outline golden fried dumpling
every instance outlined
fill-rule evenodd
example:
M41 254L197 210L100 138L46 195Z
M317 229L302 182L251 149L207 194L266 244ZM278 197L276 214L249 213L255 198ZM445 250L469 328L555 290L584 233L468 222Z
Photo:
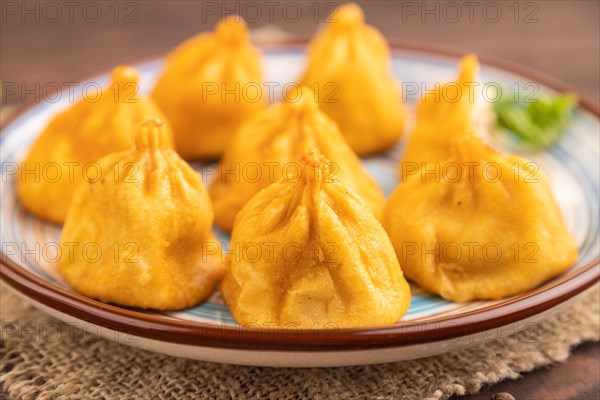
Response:
M221 155L228 141L238 126L245 118L263 108L265 103L262 91L262 78L260 52L251 42L245 23L239 16L230 15L217 26L214 32L198 34L175 48L168 56L163 74L159 79L153 92L152 96L167 116L174 132L177 152L185 159L212 159Z
M110 154L97 161L102 175L93 181L83 182L78 186L62 232L61 243L64 256L59 261L60 271L66 282L78 292L101 301L142 308L165 309L179 309L194 306L210 295L222 277L224 269L219 247L211 235L213 216L208 195L199 175L170 148L169 137L164 125L159 120L148 120L138 126L135 141L135 147L128 151Z
M126 150L134 145L134 125L148 118L165 118L151 99L138 95L138 72L132 67L120 66L113 70L112 81L101 93L98 100L84 98L52 119L37 139L20 167L20 177L17 181L17 195L22 205L35 216L57 223L63 223L70 205L76 185L86 178L94 178L98 171L93 163L99 158L110 153ZM167 141L172 147L172 139L169 127L164 127L167 131Z
M476 56L471 54L461 58L458 76L455 81L444 84L437 90L430 93L423 94L421 103L417 107L417 119L415 128L408 139L405 152L400 165L400 174L412 171L423 163L441 161L451 156L451 142L455 137L463 135L465 131L475 129L478 93L481 88L477 87L479 64Z
M454 139L451 145L453 155L437 167L433 164L427 164L424 170L411 175L394 191L384 209L383 224L389 234L406 276L428 291L453 301L468 301L478 299L498 299L529 290L567 270L577 260L578 248L567 229L546 177L536 165L519 157L497 153L488 147L475 134L470 133Z
M211 184L210 193L218 226L225 230L231 231L237 213L256 193L288 174L298 173L298 159L310 149L316 148L337 167L336 176L363 198L368 208L380 218L384 201L383 194L375 182L364 169L360 160L349 147L336 124L319 109L311 90L303 86L298 93L286 101L269 107L246 121L240 128L229 144L220 163L219 169Z
M318 94L320 105L323 111L336 121L351 147L359 155L371 154L391 147L400 137L404 128L406 116L406 108L402 101L401 89L399 84L392 75L390 49L383 35L376 29L365 24L362 10L355 4L342 5L332 17L333 21L327 24L309 44L307 65L301 81L305 85L315 90Z
M230 248L226 261L227 270L221 285L221 292L234 317L241 325L259 327L273 326L303 328L342 328L394 324L406 313L410 302L410 291L388 237L383 228L358 195L335 176L335 167L314 150L300 159L300 174L274 183L251 199L239 214L232 234Z

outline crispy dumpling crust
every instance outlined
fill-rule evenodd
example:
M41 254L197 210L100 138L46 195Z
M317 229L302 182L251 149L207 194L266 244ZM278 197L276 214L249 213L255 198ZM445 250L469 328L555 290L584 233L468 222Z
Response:
M263 327L272 326L294 328L339 328L384 325L396 323L407 311L410 301L410 291L385 231L357 194L337 179L329 162L314 151L301 159L302 171L301 176L289 177L268 187L256 195L237 216L227 260L227 271L221 286L221 291L236 321L245 326Z
M177 151L184 159L213 159L221 155L234 131L245 118L264 108L265 98L262 92L262 70L259 50L252 44L244 21L239 16L231 15L217 25L214 32L198 34L181 44L170 53L167 59L164 71L152 93L152 97L167 116L173 128Z
M302 84L318 90L320 106L325 113L335 120L352 149L359 155L373 154L393 146L401 136L405 123L407 110L402 100L401 88L392 73L390 49L383 35L376 29L365 24L362 10L355 4L347 4L340 7L336 14L331 17L335 22L328 23L315 37L309 45L307 66L301 79Z
M139 74L133 67L119 66L113 70L111 82L103 91L98 101L94 102L83 99L53 118L38 138L21 165L16 187L18 197L22 206L37 217L56 223L63 223L71 203L75 187L88 175L93 176L96 170L92 164L99 158L113 152L123 151L134 146L134 126L145 119L152 118L164 119L163 115L153 101L138 94L138 86ZM48 180L40 173L46 168L59 171ZM169 146L173 146L172 134L169 127L165 126Z
M402 174L402 164L418 164L445 160L451 156L451 143L454 138L462 135L466 132L475 128L478 92L482 88L475 86L478 84L479 64L477 57L470 53L461 59L459 65L459 72L456 80L443 85L435 92L422 95L421 101L417 107L416 127L408 138L405 152L400 163L400 174ZM404 168L413 168L411 165Z
M497 153L488 147L471 132L455 139L452 145L453 156L440 164L437 175L435 164L427 164L423 171L418 171L405 178L388 200L384 211L383 224L389 234L406 276L428 291L454 301L467 301L481 299L499 299L529 290L567 270L576 261L578 252L577 245L567 229L558 206L554 199L547 179L539 167L519 157Z
M155 119L143 123L137 128L136 147L125 152L113 153L97 161L102 173L101 179L91 182L83 182L77 189L61 237L62 255L59 264L61 274L69 285L82 294L106 302L135 307L159 309L179 309L193 306L205 299L212 293L224 273L219 246L211 236L213 215L208 195L199 175L170 148L170 140L163 124Z
M337 167L337 175L341 181L361 196L369 208L377 217L381 216L384 199L383 194L375 182L364 169L360 160L346 143L336 124L320 110L310 89L302 86L299 96L294 96L294 101L290 100L271 106L247 120L232 139L220 163L219 169L211 182L210 193L215 212L217 225L224 230L231 231L237 213L257 192L282 178L287 173L296 173L299 167L297 160L314 147Z

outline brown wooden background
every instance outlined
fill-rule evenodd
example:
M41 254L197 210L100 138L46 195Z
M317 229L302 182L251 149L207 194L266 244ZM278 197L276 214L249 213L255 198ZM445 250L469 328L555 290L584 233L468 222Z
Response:
M237 11L248 20L251 29L271 24L301 37L309 37L332 8L332 2L300 1L257 1L242 3L218 1L95 1L78 1L79 5L71 9L61 6L58 11L52 4L63 2L10 1L3 0L2 7L0 76L4 82L24 82L29 89L36 83L63 82L75 77L139 57L167 50L198 31L210 29L225 12ZM376 1L362 2L368 22L376 26L391 40L408 40L452 47L465 52L470 51L522 64L562 80L597 100L600 96L599 0L497 1L472 1L472 13L462 0L449 5L442 1ZM27 95L18 94L5 96L8 103L18 103ZM296 19L297 9L301 9L301 17Z
M241 3L218 1L80 1L69 8L61 2L11 1L2 0L1 5L0 48L0 76L4 86L10 83L35 90L37 82L42 90L48 82L62 83L76 77L140 57L166 51L188 37L200 31L212 28L222 15L236 11L248 20L251 29L272 25L300 37L309 37L332 9L332 2L300 1L260 1ZM562 80L597 101L600 96L600 2L596 0L496 1L472 1L469 5L461 0L450 5L442 1L377 1L361 2L368 22L378 27L390 40L415 41L445 46L518 63ZM574 355L567 363L524 375L523 380L498 384L472 399L489 399L495 392L508 391L518 399L600 399L600 345L586 344L577 349ZM4 91L3 104L16 105L25 101L32 101L32 95L19 90L15 94Z

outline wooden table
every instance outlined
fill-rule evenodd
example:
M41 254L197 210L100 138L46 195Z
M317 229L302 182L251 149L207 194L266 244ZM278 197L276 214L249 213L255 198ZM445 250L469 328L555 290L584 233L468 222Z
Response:
M3 1L2 18L0 41L2 51L1 76L4 82L23 82L28 89L37 83L64 82L103 67L108 67L147 55L166 51L198 31L211 29L224 9L221 1L210 2L157 0L137 3L122 0L116 7L113 1L82 1L71 11L63 7L59 19L52 7L44 7L44 3L26 2L27 10L19 2ZM468 6L460 9L461 17L454 23L457 13L438 1L416 2L371 1L363 5L368 21L375 25L391 40L407 40L446 46L518 63L562 80L597 100L600 96L599 7L597 0L553 0L516 3L511 0L505 2L491 2L500 8L501 18L494 23L494 8L476 0L471 13ZM323 21L331 3L320 3L311 0L298 2L277 1L282 4L269 13L269 6L261 7L259 19L251 7L236 7L248 19L257 21L248 23L252 29L274 24L283 30L302 37L310 37L319 24L314 21ZM20 103L24 96L18 94L6 97L8 103ZM302 9L302 18L295 22L295 4ZM269 4L261 1L253 4Z
M80 1L70 9L61 2L21 2L3 1L2 8L0 72L4 83L16 83L34 91L37 84L41 90L50 83L61 84L76 77L137 58L166 51L176 44L199 31L212 28L222 13L236 11L247 19L252 29L272 25L299 37L309 37L331 9L331 3L310 1L291 2L279 1L276 7L262 1L252 2L260 7L220 2L174 1L156 1L146 2ZM598 0L548 1L531 2L497 1L490 5L484 2L454 2L452 6L439 1L413 2L371 1L363 5L369 23L377 26L390 40L415 41L445 46L518 63L562 80L597 101L600 96L600 9ZM600 397L600 344L585 344L576 349L573 356L564 364L525 374L523 379L498 384L469 399L488 399L495 393L508 391L518 399L591 399ZM32 100L33 94L20 91L11 94L3 93L3 103L13 105Z
M595 400L600 399L600 343L585 343L574 349L570 358L564 363L550 366L531 372L523 374L519 380L507 380L483 389L478 395L455 397L454 400L489 400L502 393L509 393L517 400Z

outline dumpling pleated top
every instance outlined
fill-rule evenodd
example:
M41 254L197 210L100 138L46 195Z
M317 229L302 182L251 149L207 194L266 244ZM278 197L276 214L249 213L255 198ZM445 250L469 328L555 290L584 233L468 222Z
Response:
M247 120L232 139L211 182L210 193L215 212L217 225L223 229L231 231L237 213L256 193L288 174L297 175L301 169L297 161L312 148L318 149L336 168L335 175L364 199L368 209L378 217L381 216L384 199L382 192L363 167L361 161L347 144L336 123L320 110L312 91L303 86L293 99L289 98L281 103L273 105Z
M239 16L230 15L217 26L214 32L198 34L177 47L168 55L163 72L159 78L152 94L153 98L166 115L173 128L178 153L185 159L214 159L221 155L234 131L244 119L263 108L265 104L265 96L263 92L262 70L259 50L251 43L248 31L244 22Z
M317 92L320 105L323 111L337 122L342 133L353 150L360 155L372 154L391 147L400 137L404 129L407 111L402 98L400 82L396 81L392 73L390 49L383 35L373 27L365 25L363 11L355 4L348 4L340 7L331 19L309 44L307 65L300 82Z
M20 167L20 177L17 181L17 195L22 205L35 216L56 223L63 223L71 203L76 186L86 178L94 179L99 172L95 160L112 152L122 151L134 146L134 125L148 118L159 118L164 120L164 116L152 100L139 95L138 88L139 73L133 68L124 66L114 68L110 84L103 88L99 95L82 99L53 118L36 141ZM169 127L164 125L167 146L173 147L172 135Z
M438 162L446 159L451 156L451 141L458 136L462 136L465 132L476 128L476 112L481 89L479 85L479 63L476 55L466 55L460 60L458 76L455 81L448 82L440 86L438 90L422 94L416 110L416 125L407 142L405 152L400 163L400 174L409 172L427 162Z
M62 255L59 264L61 273L67 283L84 295L106 302L135 307L159 309L179 309L194 306L211 294L222 277L224 269L219 246L211 236L213 216L209 198L200 176L170 148L170 141L162 121L148 120L138 126L135 147L125 152L113 153L97 161L104 174L97 180L81 183L77 189L61 237Z
M393 193L385 207L383 221L406 275L426 290L453 301L467 301L479 299L499 299L529 290L567 270L577 260L578 248L565 224L546 177L537 165L519 157L498 153L484 144L481 139L471 132L455 138L451 143L452 155L437 168L431 162L423 170L407 176Z
M365 203L356 193L333 175L332 163L313 151L301 157L302 172L299 176L285 178L257 194L239 213L232 235L229 253L227 259L227 271L221 286L222 294L234 317L241 325L262 328L271 327L324 329L386 325L396 323L406 312L410 303L410 291L389 239L378 220L368 211Z

